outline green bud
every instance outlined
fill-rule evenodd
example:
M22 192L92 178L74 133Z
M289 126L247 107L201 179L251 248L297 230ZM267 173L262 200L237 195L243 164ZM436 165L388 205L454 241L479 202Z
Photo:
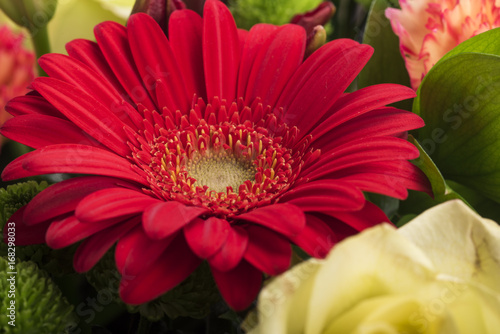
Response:
M34 262L15 262L15 274L10 274L11 270L8 260L3 257L0 260L0 299L1 308L6 315L0 316L0 332L10 334L21 333L25 334L34 333L69 333L69 328L75 328L77 324L77 319L73 312L73 308L62 294L60 290L45 271L39 269Z
M57 0L0 0L0 9L13 21L20 26L27 28L33 36L41 28L45 27L55 13L57 5Z

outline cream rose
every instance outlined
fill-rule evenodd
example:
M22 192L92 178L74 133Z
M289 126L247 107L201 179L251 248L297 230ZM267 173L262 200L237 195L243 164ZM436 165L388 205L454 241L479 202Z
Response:
M436 333L465 334L498 333L500 326L500 227L494 222L480 217L460 201L450 201L428 210L397 231L387 224L371 228L338 244L324 260L311 259L296 266L267 285L260 294L258 302L258 325L251 330L252 334L264 333L311 334L355 333L360 334L403 333Z

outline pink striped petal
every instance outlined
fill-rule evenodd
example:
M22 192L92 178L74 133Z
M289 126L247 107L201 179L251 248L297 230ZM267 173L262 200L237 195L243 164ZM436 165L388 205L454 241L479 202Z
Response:
M69 121L59 118L50 116L35 114L31 115L22 115L9 119L2 127L0 132L3 136L33 148L40 148L49 145L70 143L94 146L107 149L79 128Z
M296 206L286 203L284 204L277 204L261 207L238 216L238 220L242 220L252 222L266 227L286 236L293 236L301 232L305 225L305 217L303 211Z
M249 238L247 249L243 257L251 264L258 269L270 275L278 275L285 271L289 268L291 259L292 252L291 247L288 241L269 229L255 225L251 225L246 228Z
M302 62L304 55L306 40L306 34L304 29L297 25L288 24L280 27L260 50L256 56L248 80L245 97L245 101L249 104L257 97L261 98L264 105L274 105L290 78Z
M119 179L97 176L88 176L69 179L52 185L35 196L27 206L24 215L24 222L28 225L34 225L72 211L74 211L80 201L89 194L102 189L120 187L121 190L124 187L132 187L132 184Z
M206 93L203 63L203 59L200 55L203 53L202 44L202 38L203 20L198 14L190 10L176 10L171 14L169 22L169 37L172 49L183 77L187 93L189 98L194 94L202 98L206 98Z
M126 145L127 139L123 127L126 125L104 105L86 93L71 85L57 79L42 77L35 80L32 84L48 101L69 118L72 122L94 138L115 152L123 156L130 154L130 148Z
M194 220L189 224L184 227L184 233L187 243L195 254L201 258L205 259L211 256L221 249L227 238L231 228L229 224L226 220L213 217L211 217L206 220L200 219L198 218Z
M48 146L26 154L15 160L4 169L1 177L5 180L10 180L23 177L43 174L58 173L71 173L94 174L122 178L144 184L148 184L143 179L130 168L131 164L127 160L107 151L97 148L89 146L72 144L60 144Z
M247 248L248 242L248 235L245 229L239 226L232 226L229 230L227 237L224 243L221 247L219 251L207 259L211 267L219 271L228 271L233 269L240 263Z
M148 207L156 203L162 203L164 202L145 194L139 189L135 190L129 189L112 188L97 191L85 197L77 206L75 211L75 215L81 222L95 222L126 215L142 213Z
M160 105L157 99L157 104L160 108L166 107L172 110L179 110L187 112L192 96L187 96L183 79L168 40L156 21L149 15L142 13L138 13L128 18L127 27L128 39L134 60L146 88L150 91L157 91L158 87L156 81L160 80L165 84L167 89L162 91L163 101L169 101L169 104Z
M203 50L204 70L206 83L207 95L209 103L213 97L217 96L221 99L225 99L231 102L235 98L238 70L240 55L240 43L234 19L228 9L223 3L216 0L208 0L205 4L204 8L203 33Z
M141 304L149 301L161 295L174 287L185 279L203 262L190 250L181 234L170 245L152 266L147 270L141 272L136 275L132 275L124 272L119 288L121 299L128 304Z
M287 192L281 197L280 201L295 205L305 212L329 210L349 211L362 209L365 199L363 193L348 183L336 180L320 180L315 182L310 182L296 187Z
M225 272L212 268L212 274L222 296L228 305L236 311L242 311L250 306L257 296L260 290L262 282L262 273L257 269L245 261L242 261L236 268Z
M95 27L94 32L99 46L105 59L111 68L114 74L129 96L135 104L141 104L151 111L158 110L152 99L153 94L148 88L144 86L141 78L135 65L135 62L130 49L126 28L115 22L108 21L100 24Z
M124 272L128 275L137 275L140 273L149 269L171 243L175 236L173 235L166 239L160 240L152 240L145 234L141 225L137 225L134 229L130 231L118 241L115 252L115 258L117 267L120 273Z
M168 201L151 206L146 209L143 214L143 224L145 232L151 239L158 240L165 238L184 227L185 226L196 218L210 211L207 208L187 206L175 201Z
M122 223L112 226L85 239L78 248L74 256L73 263L75 270L80 273L86 272L92 268L113 245L114 243L132 228L140 223L140 217L134 217Z

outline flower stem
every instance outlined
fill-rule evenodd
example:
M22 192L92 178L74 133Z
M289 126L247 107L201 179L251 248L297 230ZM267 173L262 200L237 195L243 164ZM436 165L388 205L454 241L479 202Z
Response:
M50 47L48 34L47 25L39 27L36 31L30 31L37 59L39 59L42 55L50 53ZM37 62L37 67L39 76L47 76L47 75Z

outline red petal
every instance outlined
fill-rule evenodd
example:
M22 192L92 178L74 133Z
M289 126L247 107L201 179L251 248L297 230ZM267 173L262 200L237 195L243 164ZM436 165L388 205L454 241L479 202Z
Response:
M274 232L265 228L253 225L246 228L249 238L248 245L244 257L247 261L258 269L270 275L277 275L289 269L292 251L289 242Z
M157 104L160 108L165 106L171 110L179 110L187 112L191 97L187 95L184 82L168 40L158 24L151 16L143 13L138 13L133 15L128 19L127 26L128 39L134 60L144 83L149 91L155 91L158 97L158 86L156 81L160 79L167 88L161 91L161 99L157 99ZM167 103L160 103L162 101Z
M298 186L284 194L280 200L294 205L298 207L304 212L317 211L321 212L325 210L332 210L347 211L358 210L362 208L365 202L365 198L362 192L346 182L335 180L319 180L321 181L311 182Z
M240 263L247 248L248 242L248 233L241 227L232 225L229 231L227 237L220 250L208 259L210 266L220 271L228 271L236 267Z
M187 206L175 201L170 201L149 207L143 212L143 224L146 234L152 239L158 240L167 237L180 229L201 215L209 211L207 208Z
M94 146L106 149L106 148L89 136L84 133L81 129L70 122L60 118L36 114L22 115L10 119L1 127L1 134L6 137L13 140L36 149L49 145L70 143Z
M202 260L192 253L181 234L180 234L150 268L140 273L136 276L124 272L120 285L120 296L125 303L132 304L141 304L149 301L161 295L174 287L185 279L198 267Z
M135 214L144 211L147 207L156 203L164 203L145 194L139 189L135 190L118 188L111 188L94 192L83 199L76 208L75 215L81 222L94 222L126 215Z
M141 103L151 111L157 109L151 98L153 95L148 92L147 87L145 88L141 78L135 65L135 62L130 49L126 28L115 22L108 21L100 24L95 27L94 32L99 46L103 54L114 74L129 96L136 104Z
M335 244L337 239L335 234L328 224L327 224L321 219L315 216L307 214L306 216L307 222L306 226L301 233L290 240L311 256L318 258L324 258Z
M96 176L89 176L87 177L80 177L66 180L50 186L34 197L27 206L24 215L24 222L29 225L33 225L69 212L73 211L81 200L92 192L107 188L121 187L131 187L131 184L121 180L112 178Z
M305 30L301 26L289 24L281 27L273 34L273 38L267 41L266 45L261 48L252 65L252 70L249 76L245 97L245 101L249 104L257 97L262 98L263 105L269 105L273 106L290 78L302 62L304 55L306 40Z
M34 226L28 226L23 223L23 217L26 207L27 206L23 206L12 215L4 226L3 229L3 240L6 245L10 244L8 238L13 236L15 238L14 245L16 246L20 246L37 244L41 244L45 243L45 237L48 227L49 229L50 222L45 223Z
M125 219L113 219L106 221L95 223L88 223L84 224L79 221L73 215L66 218L52 223L49 228L46 235L46 242L48 246L55 249L64 248L106 228L115 224L122 222Z
M242 50L241 58L239 67L238 82L237 97L244 97L246 94L249 77L253 67L256 58L262 48L270 43L270 41L274 35L273 32L277 30L277 26L269 24L255 24L250 30L246 39L246 41Z
M78 248L74 256L73 263L75 270L81 273L90 270L112 246L117 240L135 226L140 223L140 217L134 217L129 220L119 224L112 226L85 239Z
M372 227L376 225L384 222L391 223L383 211L373 203L367 201L362 209L358 211L354 212L337 212L333 211L327 212L323 212L326 214L336 218L344 222L358 231L361 231L367 228Z
M61 80L74 86L90 95L103 105L108 107L110 111L114 113L119 119L128 125L136 129L138 124L133 122L129 115L138 116L136 111L130 104L126 103L122 105L122 99L118 92L107 80L83 63L75 59L65 55L59 54L47 54L42 56L39 60L40 65L50 77Z
M297 125L301 130L301 136L306 135L310 130L334 104L363 67L371 56L373 49L367 45L357 45L345 40L334 40L316 51L302 64L291 79L289 84L281 96L277 105L284 108L286 112L285 117L289 126ZM318 59L322 59L329 54L328 61L318 62ZM307 79L301 79L303 74L307 74ZM303 71L301 67L307 67ZM293 91L296 95L290 95Z
M377 109L351 119L333 127L327 127L323 135L316 136L316 130L330 120L322 121L319 126L314 128L313 133L313 146L325 153L331 149L352 141L379 136L387 136L410 130L416 129L424 126L423 120L417 115L411 112L401 110L394 108L389 107L385 108ZM335 131L336 135L333 139L330 132Z
M125 273L128 275L137 275L141 272L148 270L165 250L169 246L175 235L159 241L150 239L145 233L141 225L138 225L118 241L115 253L115 258L117 267L120 273Z
M94 138L120 155L125 156L130 153L130 149L126 143L127 138L123 129L124 123L104 105L94 98L76 87L56 79L50 78L42 77L36 79L32 84L35 89L54 106L69 118L72 122Z
M26 95L22 96L19 96L9 101L5 107L6 111L13 116L30 115L43 115L55 117L67 120L67 117L58 110L44 98L40 96Z
M26 154L16 159L5 168L2 174L3 180L10 180L23 177L43 174L58 173L71 173L94 174L122 178L144 184L148 184L142 178L131 169L131 163L125 159L105 150L89 146L73 144L59 144L45 147Z
M384 106L391 103L415 97L415 92L410 88L405 86L393 84L380 84L363 88L352 93L346 94L338 99L336 103L330 108L330 112L317 125L311 132L314 138L318 138L340 124L341 124L364 114L370 111Z
M185 84L188 97L191 97L194 92L199 97L206 98L206 93L203 63L203 59L200 55L203 53L202 44L202 32L203 20L198 14L190 10L176 10L171 14L169 22L169 37L172 49L184 79Z
M128 94L116 77L111 69L99 47L98 44L92 41L83 39L76 39L66 43L66 49L69 55L85 64L91 68L97 73L98 73L117 90L122 98L125 98Z
M287 203L285 204L276 204L259 208L247 213L237 216L237 220L243 220L252 222L266 227L286 236L293 236L301 232L305 225L305 217L303 211L296 206Z
M328 177L341 179L355 185L358 181L363 181L370 178L375 182L381 183L393 188L402 190L405 194L402 199L407 198L406 189L410 189L425 192L432 196L431 187L429 181L423 172L410 162L405 160L395 160L391 161L375 162L359 166L355 166L350 168L331 173ZM374 191L378 193L379 191Z
M240 54L240 43L235 22L230 12L223 3L215 0L208 0L205 4L204 8L203 23L203 54L205 75L208 101L210 102L213 97L217 96L228 101L232 101L235 97Z
M206 220L200 219L198 218L194 220L189 224L184 227L184 232L186 240L193 252L201 258L205 259L211 256L219 250L225 242L231 228L229 224L226 220L213 217L211 217Z
M302 176L313 179L329 174L338 170L348 169L352 167L375 162L414 159L419 156L419 151L414 145L403 139L391 137L373 137L353 141L345 144L332 150L326 154L322 154L318 160L302 171Z
M212 268L212 274L222 296L228 305L236 311L241 311L250 306L257 296L260 290L262 282L262 273L244 260L237 267L230 271L223 272L216 269Z

